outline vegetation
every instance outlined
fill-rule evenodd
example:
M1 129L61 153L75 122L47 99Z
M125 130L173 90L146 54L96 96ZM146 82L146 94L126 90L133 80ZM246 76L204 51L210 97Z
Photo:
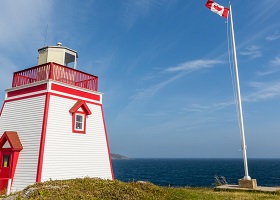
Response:
M116 160L128 160L129 158L125 156L118 154L111 153L111 159Z
M203 199L207 200L216 199L269 199L280 199L280 193L269 193L238 191L216 191L212 188L184 188L162 187L146 182L132 182L126 183L116 180L112 181L99 179L87 178L79 179L53 181L53 180L42 183L38 183L30 186L18 193L12 194L13 197L8 197L5 199L14 199L18 200L23 199L49 199L53 200L58 199L83 199L87 200L92 199L100 199L107 200L105 199L124 200L146 200L158 199L162 200L197 199Z

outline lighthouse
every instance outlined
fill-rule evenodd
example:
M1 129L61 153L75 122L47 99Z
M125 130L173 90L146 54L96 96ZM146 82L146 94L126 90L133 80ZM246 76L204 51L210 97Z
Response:
M57 180L87 177L95 177L113 180L114 177L106 128L102 100L103 94L98 91L98 77L88 73L77 70L77 64L78 53L70 48L64 47L61 43L57 43L57 45L44 47L38 50L38 64L37 66L18 71L13 73L12 87L6 90L5 99L0 112L0 134L2 134L0 141L0 190L15 191L21 190L27 186L36 182L40 182L50 180Z

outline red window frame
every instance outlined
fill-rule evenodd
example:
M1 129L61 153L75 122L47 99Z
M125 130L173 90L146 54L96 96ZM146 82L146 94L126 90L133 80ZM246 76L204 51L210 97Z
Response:
M86 124L87 116L92 114L90 110L86 104L86 102L82 100L78 100L69 111L72 115L72 132L75 133L80 133L85 134L86 132ZM78 115L83 115L83 126L82 124L83 129L80 129L76 128L76 116Z
M87 116L85 112L77 111L78 112L74 112L72 115L72 132L75 133L81 133L85 134L86 132L86 117L87 119L86 115ZM80 129L76 128L76 116L78 115L82 115L83 117L82 125L82 129Z

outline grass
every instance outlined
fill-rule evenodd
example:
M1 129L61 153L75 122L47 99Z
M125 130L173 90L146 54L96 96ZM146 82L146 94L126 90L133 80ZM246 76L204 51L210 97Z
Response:
M83 178L79 179L49 181L32 185L17 193L13 194L14 199L18 200L25 199L42 199L51 200L60 199L71 200L75 199L88 200L93 199L112 200L110 199L119 200L168 200L191 199L207 200L230 199L266 199L280 199L280 193L267 193L243 191L215 191L214 188L184 188L162 187L146 182L132 182L126 183L116 180L112 181L92 178Z

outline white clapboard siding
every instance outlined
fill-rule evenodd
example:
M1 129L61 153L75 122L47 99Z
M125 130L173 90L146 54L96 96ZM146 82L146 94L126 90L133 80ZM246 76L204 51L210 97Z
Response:
M61 97L51 96L50 98L49 115L47 125L43 166L42 171L42 182L50 179L66 179L89 176L90 177L98 177L106 179L112 179L110 164L102 114L101 106L88 103L87 104L92 113L92 114L87 117L86 134L72 133L72 115L68 112L77 101Z
M41 135L45 101L45 95L41 96L19 100L8 102L6 102L1 116L1 125L0 130L2 135L4 131L16 131L18 134L23 147L23 150L20 152L16 169L12 186L12 191L20 190L31 184L36 182L37 169Z

